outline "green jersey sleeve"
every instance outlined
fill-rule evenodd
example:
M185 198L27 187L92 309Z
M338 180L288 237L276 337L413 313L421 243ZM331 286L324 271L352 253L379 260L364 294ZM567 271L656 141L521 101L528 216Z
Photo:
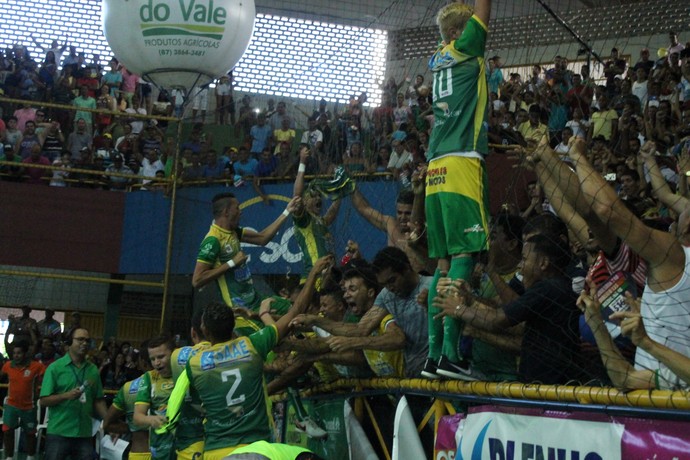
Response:
M268 353L277 345L278 335L277 329L275 325L270 325L259 331L252 334L248 337L258 354L264 359L265 359Z
M149 372L146 372L142 377L141 383L138 390L135 404L145 403L146 404L151 405L151 380Z
M464 54L475 57L484 57L487 34L487 29L476 16L473 15L467 23L465 28L460 37L454 43L455 49Z
M126 412L126 407L124 391L125 393L125 387L129 385L126 383L119 389L112 403L117 409L121 411Z
M215 237L211 236L207 236L202 242L200 246L199 252L197 257L197 261L211 265L215 263L220 253L220 244L219 240Z

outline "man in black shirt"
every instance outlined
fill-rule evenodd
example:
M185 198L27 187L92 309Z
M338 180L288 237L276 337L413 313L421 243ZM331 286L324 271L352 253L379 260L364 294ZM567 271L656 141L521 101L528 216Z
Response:
M538 382L546 384L562 384L578 377L577 352L579 344L577 298L571 287L571 280L564 275L562 270L568 263L570 256L567 244L560 240L553 240L541 234L528 238L523 247L520 269L526 291L522 296L500 308L494 308L484 303L482 299L473 296L466 283L457 281L448 285L444 295L436 296L435 306L443 310L442 315L459 319L477 328L493 332L501 331L520 323L525 322L525 329L520 352L519 380L523 382ZM439 286L446 285L439 280Z

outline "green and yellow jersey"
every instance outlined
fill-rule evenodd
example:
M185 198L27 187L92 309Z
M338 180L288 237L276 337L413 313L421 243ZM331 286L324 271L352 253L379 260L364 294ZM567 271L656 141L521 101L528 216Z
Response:
M433 103L434 123L426 159L431 160L447 155L468 156L480 158L488 153L487 121L488 87L484 57L488 27L474 14L468 21L460 37L447 45L441 46L430 59L429 68L433 74Z
M246 337L240 337L229 341L216 344L207 349L190 357L186 367L186 373L192 389L198 393L206 413L205 434L205 451L211 451L250 443L261 440L270 440L272 433L272 423L268 408L263 377L263 364L267 355L278 342L278 330L272 325Z
M254 310L258 310L261 301L261 297L254 287L252 277L247 262L229 270L215 280L224 302L230 306L242 306ZM241 249L241 241L243 229L239 227L232 230L226 230L213 223L201 244L196 261L209 265L213 268L218 267L232 259Z
M294 234L303 256L303 269L301 277L301 282L305 281L312 268L315 261L331 252L333 247L332 238L328 228L320 217L316 217L305 210L301 216L292 216L295 230Z
M127 382L120 388L113 401L113 406L126 414L126 422L131 432L140 431L146 431L147 427L142 427L135 425L133 420L134 408L139 388L140 388L143 376Z
M135 405L144 404L148 405L150 414L160 415L167 418L167 409L168 401L174 387L174 381L171 377L169 378L162 377L157 370L151 370L146 372L142 377L141 383L138 390ZM152 459L174 459L174 437L171 433L157 434L152 428L149 433L149 443L152 456Z
M201 400L195 392L187 391L181 404L177 421L175 433L175 450L182 450L197 442L203 441L204 437L203 424L205 415L201 406ZM179 377L185 372L186 365L190 358L200 352L207 349L212 345L207 341L203 341L193 346L188 346L180 348L174 350L171 356L172 379L177 382ZM170 420L178 416L177 415L168 411L167 415Z
M403 350L384 351L364 349L363 353L372 371L379 377L393 377L404 378L405 374ZM381 321L378 328L371 334L375 336L384 334L388 326L396 323L392 314L388 314Z

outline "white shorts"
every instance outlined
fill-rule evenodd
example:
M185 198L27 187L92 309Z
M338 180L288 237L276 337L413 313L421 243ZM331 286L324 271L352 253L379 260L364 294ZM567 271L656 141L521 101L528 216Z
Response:
M192 109L197 110L206 110L208 107L208 88L204 88L203 90L199 90L199 88L194 88L191 94L195 95L194 96Z

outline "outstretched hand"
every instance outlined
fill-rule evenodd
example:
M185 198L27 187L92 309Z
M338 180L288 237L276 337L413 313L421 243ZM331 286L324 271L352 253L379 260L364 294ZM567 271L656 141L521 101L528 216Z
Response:
M577 301L577 306L584 314L587 324L592 328L600 326L603 321L603 318L601 314L601 304L598 299L596 285L590 278L586 278L586 285L579 297Z
M454 318L461 318L465 312L469 309L469 306L472 302L469 284L463 280L455 280L445 277L439 279L437 286L437 294L433 302L433 306L441 310L433 319L438 319L447 316Z
M634 344L639 347L643 347L646 341L650 340L646 332L640 312L641 303L641 299L635 299L629 292L625 292L626 304L630 307L630 311L620 311L612 314L610 318L613 320L620 320L621 331L624 336L629 337Z
M298 210L300 206L302 201L301 197L297 196L296 196L291 199L286 207L287 212L293 213Z

